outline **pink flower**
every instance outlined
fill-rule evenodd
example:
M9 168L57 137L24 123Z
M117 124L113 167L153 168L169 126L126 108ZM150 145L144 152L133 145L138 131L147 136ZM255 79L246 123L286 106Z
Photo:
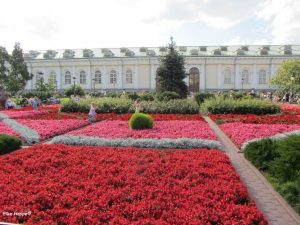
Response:
M217 140L216 136L206 122L202 121L182 121L174 120L172 121L156 121L153 129L138 130L134 130L130 129L127 121L106 121L95 124L76 131L69 132L69 134L76 135L82 135L95 137L112 138L191 138L206 139Z

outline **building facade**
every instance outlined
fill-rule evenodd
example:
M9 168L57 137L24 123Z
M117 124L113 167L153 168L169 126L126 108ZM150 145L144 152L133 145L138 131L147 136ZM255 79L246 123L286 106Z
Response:
M116 48L110 49L104 48L100 49L62 50L30 51L24 54L25 59L30 73L34 74L33 79L28 82L25 89L29 91L35 90L36 84L42 77L43 82L52 82L58 91L62 91L70 87L75 84L80 86L87 91L110 91L119 92L124 90L129 91L155 91L156 87L156 71L159 65L159 58L167 53L167 47L141 47L139 48ZM241 90L248 90L252 89L261 90L266 90L273 89L269 82L276 72L280 65L284 60L295 59L300 59L300 46L293 46L289 45L281 46L271 46L221 46L217 47L211 46L180 46L176 47L179 53L185 57L187 77L185 81L188 85L191 92L204 91L214 91L219 90L224 91L232 89Z

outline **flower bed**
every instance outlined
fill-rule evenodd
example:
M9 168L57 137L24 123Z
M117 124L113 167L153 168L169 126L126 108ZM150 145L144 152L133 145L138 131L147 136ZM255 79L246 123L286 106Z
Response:
M276 124L250 124L238 122L233 122L235 123L227 123L220 125L220 127L232 140L238 147L241 147L243 143L252 140L252 139L268 137L281 133L283 133L295 130L300 130L300 125L296 125Z
M35 111L31 109L31 110L22 111L14 110L10 110L0 111L0 114L4 114L4 116L6 116L12 119L20 118L35 117L36 117L47 114L47 111Z
M283 104L281 105L281 109L284 113L291 114L300 114L300 107L299 105L295 105L286 103L287 104Z
M171 224L267 224L266 220L256 207L254 202L249 199L246 189L239 179L225 154L217 150L208 151L204 149L199 149L188 151L179 151L126 148L106 148L74 147L59 145L38 145L29 148L24 151L18 151L0 158L0 184L1 196L0 200L1 210L8 213L19 212L28 213L24 216L8 216L2 213L0 215L0 221L14 222L30 224Z
M86 113L66 113L54 112L50 112L38 116L32 115L33 116L28 115L21 117L23 116L17 117L20 119L34 119L32 120L41 119L47 120L68 119L83 119L88 120L88 114ZM203 117L199 114L150 114L155 121L176 120L202 120L203 122ZM126 114L104 113L98 113L96 117L97 122L98 121L107 120L116 120L129 121L130 118L132 114L128 113Z
M127 121L106 121L95 124L76 131L69 132L69 134L74 135L81 135L93 137L114 138L186 138L190 138L207 139L214 140L218 139L207 123L202 121L181 121L175 120L173 121L156 121L153 129L138 130L134 130L130 129Z
M210 114L209 117L213 120L218 123L231 122L253 123L258 124L256 123L263 124L300 124L300 117L299 115L281 114L274 115L260 116L252 114L215 114L217 115Z
M0 122L0 134L5 134L15 136L19 136L13 129L1 121Z
M46 120L34 120L18 119L20 120L15 120L22 125L24 125L34 130L41 136L41 140L45 140L46 139L57 135L62 134L74 129L79 128L88 124L88 121L82 120L73 119L59 120L50 120L52 121Z

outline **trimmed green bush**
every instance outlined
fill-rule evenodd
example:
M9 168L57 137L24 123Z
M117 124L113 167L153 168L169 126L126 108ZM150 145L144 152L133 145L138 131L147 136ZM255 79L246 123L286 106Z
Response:
M300 135L291 135L284 139L278 140L274 140L266 139L250 143L246 146L245 151L245 157L253 163L256 167L260 169L264 169L264 174L274 187L291 205L300 214Z
M71 97L69 96L76 94L74 95L84 96L85 94L85 93L82 87L78 85L75 85L75 94L74 91L74 85L73 85L65 91L65 95L69 97Z
M300 176L300 172L299 174L300 168L300 136L296 135L292 135L287 138L283 140L278 141L276 151L278 155L270 164L270 166L269 171L272 176L284 182L289 180L293 180Z
M151 116L143 113L134 113L131 117L129 121L129 125L131 129L149 129L153 128L153 120Z
M181 97L178 93L169 91L164 91L166 92L163 92L157 95L157 99L160 101L168 101L176 99L180 99Z
M71 100L67 102L63 102L61 105L61 112L77 112L88 113L90 108L91 103L94 102L96 106L96 113L116 113L120 114L127 113L135 113L135 108L132 100L124 98L110 98L104 97L106 98L98 98L82 99L79 101L73 101ZM161 113L166 114L170 113L187 114L195 114L199 112L199 107L196 102L192 99L186 100L188 99L180 99L176 100L171 100L167 102L151 101L141 101L141 111L145 113Z
M272 102L258 99L246 99L238 100L228 99L220 97L220 98L213 99L209 99L205 100L203 104L201 104L200 109L202 113L221 114L247 114L249 113L258 115L273 114L280 113L280 106Z
M197 105L201 105L204 101L206 99L215 98L215 95L212 93L205 93L197 92L194 96L195 101L199 104Z
M128 93L127 97L132 100L134 101L139 98L141 97L135 92L132 93Z
M141 98L142 101L154 101L155 97L154 99L154 94L150 92L146 92L142 94L140 98Z
M21 140L16 137L7 135L5 134L0 134L0 155L9 153L16 150L20 148L22 144Z
M249 143L244 150L244 154L245 158L252 162L252 164L258 168L258 169L265 170L269 168L269 163L277 156L275 144L271 139L265 139L258 141Z

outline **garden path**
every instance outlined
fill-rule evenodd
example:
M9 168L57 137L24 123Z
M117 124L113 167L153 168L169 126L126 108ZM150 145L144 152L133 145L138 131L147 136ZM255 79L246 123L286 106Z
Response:
M212 120L208 116L203 116L218 137L223 146L225 152L229 158L232 164L235 168L237 172L240 176L242 181L247 187L250 197L256 202L257 206L260 210L266 217L270 225L300 225L300 217L288 204L273 188L269 182L266 179L249 161L245 159L243 154L239 153L239 149L235 145Z

